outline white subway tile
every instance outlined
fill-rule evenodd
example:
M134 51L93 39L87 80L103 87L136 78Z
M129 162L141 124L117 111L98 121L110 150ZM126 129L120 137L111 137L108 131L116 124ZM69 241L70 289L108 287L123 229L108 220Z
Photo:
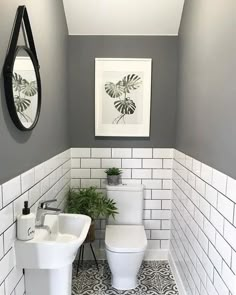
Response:
M92 158L111 158L111 148L92 148Z
M171 199L171 190L153 190L152 193L152 199Z
M16 287L15 291L15 295L24 295L25 293L25 285L24 278L22 278Z
M0 286L0 295L5 295L5 291L4 284L3 282ZM12 293L12 295L13 295L13 294Z
M151 230L151 238L154 239L169 239L170 237L170 231L168 230Z
M10 295L15 288L18 283L23 275L23 270L15 267L13 269L7 277L5 281L5 289L6 295Z
M48 176L46 177L40 182L41 188L41 195L45 194L50 188L50 177Z
M219 273L221 273L222 263L222 259L218 252L216 250L214 246L213 247L211 243L209 243L209 249L208 254L210 259L215 267Z
M0 285L7 276L10 272L14 266L14 257L13 249L12 249L2 258L4 259L0 260Z
M168 180L164 179L165 180L162 180L163 187L161 188L166 189L172 189L172 180Z
M215 188L222 193L225 194L226 192L227 176L224 174L214 169L213 168L212 184L214 188Z
M0 209L1 209L3 205L2 202L2 186L0 184Z
M3 235L0 235L0 260L1 260L4 254L3 238Z
M42 180L45 176L45 168L44 163L42 163L38 165L34 168L35 172L35 183L36 183Z
M112 148L112 158L131 158L131 148Z
M41 185L42 184L38 183L36 185L29 190L29 205L30 207L40 198L41 194Z
M21 181L22 193L23 193L29 189L34 185L35 181L35 173L34 168L26 172L21 175Z
M215 209L212 206L211 209L210 220L214 227L222 234L223 234L224 223L224 219L222 215Z
M233 222L234 208L234 203L227 198L223 195L219 193L218 194L218 201L217 208L220 213L227 219L231 222Z
M206 253L208 250L208 239L206 235L205 235L201 229L199 229L198 234L198 240L201 246Z
M100 188L100 180L98 179L81 179L81 188L87 188L92 186L95 187Z
M236 276L232 271L226 264L227 263L223 262L222 274L222 278L226 285L232 293L233 294L235 295L236 293Z
M171 200L162 200L162 209L165 209L163 210L167 209L171 209Z
M163 220L172 218L171 217L171 211L169 210L152 210L152 219L158 219Z
M160 249L161 245L160 244L160 240L148 240L148 244L147 248L151 250L153 249L157 250L155 249Z
M194 189L196 185L196 176L191 172L189 172L188 175L188 182Z
M71 172L71 177L74 178L90 178L90 169L72 169Z
M11 224L13 225L7 229L4 233L4 249L5 253L9 251L9 250L13 245L14 242L16 238L16 223L13 223L15 224Z
M71 148L71 157L74 158L89 158L90 156L90 148Z
M214 269L214 285L219 295L229 295L229 291L219 274Z
M152 191L150 190L145 189L144 192L144 199L152 199Z
M198 176L200 177L201 171L201 162L200 162L197 160L193 159L193 163L192 172Z
M226 220L225 219L224 230L224 237L226 240L231 246L235 251L236 249L236 228L232 225Z
M206 192L205 197L210 204L216 208L217 206L217 191L215 189L208 185L206 185Z
M213 169L207 165L206 165L202 163L201 168L201 178L206 182L210 184L212 183L212 181Z
M124 179L130 179L131 177L131 169L121 169L122 171L121 178Z
M102 159L102 168L113 168L111 167L121 168L121 159ZM122 168L129 168L131 167L126 167L122 166Z
M105 174L105 169L91 169L91 177L92 179L97 178L101 178L103 179L107 177L106 172Z
M204 198L200 197L200 200L199 207L204 216L208 218L209 220L210 218L210 206L209 204Z
M161 227L161 225L160 220L144 220L144 225L145 229L149 229L151 230L156 229L160 229Z
M172 160L173 156L173 149L169 148L154 148L153 151L153 158L171 158Z
M145 200L144 203L144 209L161 209L161 201L159 200ZM152 217L153 219L153 214Z
M231 261L231 247L229 245L221 235L217 233L216 236L216 248L225 261L230 265Z
M70 183L71 188L76 188L74 189L79 188L81 187L81 180L79 179L72 179L71 178Z
M152 158L152 148L133 148L133 158Z
M162 168L162 160L160 159L144 159L143 162L143 168Z
M162 187L162 181L160 180L142 180L142 184L144 185L146 189L161 189Z
M212 283L208 277L207 279L207 288L208 294L206 295L219 295L219 294L216 290L214 285Z
M161 223L161 229L166 229L170 230L171 228L171 221L169 220L162 220Z
M148 220L151 219L151 210L143 210L143 218L144 220Z
M205 269L211 281L213 281L213 278L214 268L212 263L208 256L207 256L204 251L202 254L202 262L203 266Z
M13 205L11 202L10 204L3 208L0 212L0 221L1 219L0 226L0 234L8 228L13 222ZM0 282L1 284L1 280Z
M235 204L236 202L236 180L229 177L227 179L227 190L226 194L228 198L230 198Z
M232 269L235 274L236 272L236 252L234 251L232 251Z
M191 171L192 171L193 159L194 158L190 158L192 157L186 155L185 164L186 168L190 170Z
M196 177L196 184L195 189L196 189L198 193L204 197L205 195L205 182L203 181L198 177Z
M215 244L215 240L216 232L214 228L210 222L205 218L204 221L204 231L207 236L212 243L214 246Z
M169 240L161 240L161 249L164 249L169 250Z
M5 206L11 202L18 197L21 193L21 187L20 176L19 176L10 180L2 185L3 202L3 206Z
M140 159L122 159L122 168L141 168L142 166L142 160Z
M153 169L153 178L162 179L171 179L172 177L172 170L170 169Z
M101 163L100 159L87 159L83 158L82 160L81 158L81 168L102 168L100 167Z
M81 163L81 159L79 158L72 158L71 161L71 166L72 170L74 168L80 168L81 166L80 161Z
M173 160L171 159L163 159L163 168L168 169L172 169L173 165Z
M132 178L136 178L143 179L147 178L148 179L152 178L152 170L150 169L132 169Z

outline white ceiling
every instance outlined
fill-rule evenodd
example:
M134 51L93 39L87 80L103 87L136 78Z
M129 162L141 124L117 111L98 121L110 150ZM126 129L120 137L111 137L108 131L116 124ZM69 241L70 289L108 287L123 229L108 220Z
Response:
M69 33L71 35L178 35L178 32L184 4L184 0L63 0Z

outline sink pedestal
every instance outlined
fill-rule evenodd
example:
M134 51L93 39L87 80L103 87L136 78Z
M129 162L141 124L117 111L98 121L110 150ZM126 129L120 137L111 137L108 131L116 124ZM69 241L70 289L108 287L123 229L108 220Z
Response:
M56 269L26 269L25 274L26 294L29 295L71 295L72 273L72 265L65 266L67 267Z

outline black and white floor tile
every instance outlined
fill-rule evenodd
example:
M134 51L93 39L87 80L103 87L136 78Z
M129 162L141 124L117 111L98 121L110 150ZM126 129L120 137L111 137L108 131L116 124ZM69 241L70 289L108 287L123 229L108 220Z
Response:
M142 265L138 277L139 284L137 288L132 290L124 291L119 291L111 287L111 274L108 265L106 261L99 261L99 272L97 269L94 261L85 261L83 267L76 277L76 264L73 272L72 287L72 295L179 295L175 281L170 269L170 267L167 261L145 261Z

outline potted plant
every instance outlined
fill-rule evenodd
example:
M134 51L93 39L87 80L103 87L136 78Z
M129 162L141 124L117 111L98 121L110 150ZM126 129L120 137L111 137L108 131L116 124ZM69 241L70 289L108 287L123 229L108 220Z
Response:
M107 179L108 185L119 185L120 181L120 177L122 173L122 170L118 169L120 168L113 167L108 169L104 172L107 174Z
M100 218L107 218L111 216L115 219L115 214L118 213L115 202L111 199L109 199L102 194L104 193L96 191L96 187L90 187L83 189L70 189L67 201L66 210L68 213L81 214L87 215L91 217L92 221L89 231L86 238L85 242L93 242L95 239L95 227L94 220Z

